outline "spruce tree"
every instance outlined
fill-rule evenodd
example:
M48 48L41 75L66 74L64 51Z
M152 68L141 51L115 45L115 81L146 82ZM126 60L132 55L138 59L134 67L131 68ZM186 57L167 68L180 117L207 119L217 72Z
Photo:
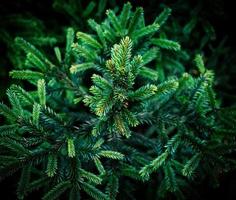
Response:
M164 9L150 25L145 23L144 11L141 7L133 8L130 3L126 3L121 11L107 10L105 20L97 22L93 19L88 20L91 31L85 32L68 28L64 47L54 46L55 57L48 56L22 37L15 37L15 46L25 53L22 68L10 71L10 76L30 85L32 90L26 90L23 86L14 84L7 90L6 94L9 100L6 104L0 102L0 113L4 118L4 125L0 126L0 178L3 179L19 171L20 175L16 191L18 199L23 199L36 190L42 191L42 199L47 200L63 198L74 200L88 198L100 200L127 199L134 199L136 188L144 183L148 185L154 194L152 198L166 198L174 196L179 199L189 198L196 182L201 183L206 179L217 185L219 176L235 168L235 160L231 157L235 148L235 133L236 111L235 107L222 107L214 88L215 84L215 73L205 65L203 54L195 54L193 60L196 73L188 72L181 59L181 55L187 55L179 42L167 37L162 31L171 12L169 8ZM89 4L88 13L94 6Z

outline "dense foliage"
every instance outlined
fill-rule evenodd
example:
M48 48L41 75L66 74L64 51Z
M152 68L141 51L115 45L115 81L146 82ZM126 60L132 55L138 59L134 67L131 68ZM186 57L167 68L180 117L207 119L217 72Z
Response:
M105 8L101 2L98 7L98 19L88 19L89 31L71 28L66 29L66 46L55 46L57 38L39 37L38 43L54 46L54 57L38 49L29 38L15 37L13 50L19 55L12 62L17 60L20 67L11 71L10 76L30 85L29 90L20 85L13 84L6 92L9 100L6 104L0 102L0 113L4 118L4 125L0 126L0 174L1 180L20 170L20 174L17 190L17 197L22 200L30 193L36 190L42 191L42 199L79 199L90 198L99 200L108 199L134 199L136 189L145 182L149 188L149 193L146 199L170 198L189 199L194 192L194 185L199 184L206 180L216 187L218 183L218 178L235 167L235 160L232 155L235 150L235 137L236 107L223 107L214 90L216 84L214 71L205 64L206 59L200 51L212 35L207 35L198 49L184 48L180 46L183 41L177 41L179 32L170 34L174 24L164 27L171 13L171 8L164 8L151 24L145 23L144 10L140 7L134 8L127 2L120 11L107 9L105 21L101 19ZM190 36L196 20L194 17L184 28L185 37ZM93 6L91 2L82 15L85 19L90 14ZM64 9L74 15L68 4ZM74 18L75 23L81 23L80 19ZM212 63L218 63L212 57Z

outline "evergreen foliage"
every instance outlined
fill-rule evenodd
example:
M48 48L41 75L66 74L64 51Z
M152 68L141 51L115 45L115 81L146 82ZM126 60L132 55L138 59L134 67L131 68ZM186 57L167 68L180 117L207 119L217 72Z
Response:
M153 23L146 25L143 9L139 7L135 9L127 2L121 10L106 10L106 20L99 22L89 18L88 23L92 31L87 32L67 28L65 48L54 45L55 58L52 58L22 37L15 37L16 47L25 53L21 69L15 69L10 72L11 77L26 82L32 86L29 92L19 85L12 85L6 92L9 102L0 104L0 113L5 119L4 125L0 126L0 179L2 180L16 172L20 172L16 198L23 199L30 193L36 190L43 191L42 199L49 200L63 198L73 200L87 197L98 200L109 200L120 199L127 193L126 199L134 199L134 192L129 188L144 183L151 184L155 189L154 199L174 196L179 199L188 198L188 192L196 179L200 183L207 178L216 183L220 175L234 169L236 163L231 154L235 151L235 133L236 111L235 107L223 107L215 92L215 74L205 63L204 55L196 54L195 59L191 57L196 73L187 72L183 58L188 55L179 42L164 33L166 22L171 13L171 8L165 8L155 19ZM71 4L62 4L60 0L56 0L54 5L67 12L72 13L73 20L79 22L79 16L75 17ZM81 14L86 19L96 7L93 0ZM98 7L98 15L102 16L107 1L100 1ZM184 33L189 33L194 22L184 27Z

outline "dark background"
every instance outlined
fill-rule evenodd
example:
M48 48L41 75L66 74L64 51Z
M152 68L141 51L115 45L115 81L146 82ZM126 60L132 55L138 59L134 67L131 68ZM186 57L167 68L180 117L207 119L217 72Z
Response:
M59 34L63 35L64 34L58 26L70 26L70 19L64 16L64 14L59 12L52 12L52 1L48 0L33 1L27 0L0 0L0 31L2 31L5 27L1 24L5 16L12 14L20 14L31 13L44 22L47 31L52 30ZM236 15L234 1L216 0L202 0L202 9L200 13L202 17L209 21L214 27L216 31L217 40L222 40L227 34L228 38L227 44L235 53L236 41L236 31L235 27ZM236 171L234 171L221 178L221 183L220 187L216 189L212 189L207 182L200 185L198 189L201 199L213 199L236 200ZM0 100L4 98L5 90L10 84L10 80L8 77L8 73L13 67L7 56L7 46L0 38ZM159 4L164 3L170 7L177 1L168 0L166 1L142 0L130 1L133 5L144 6L145 18L149 21L153 20L156 15ZM0 199L9 200L16 199L15 192L17 180L20 176L16 173L15 175L7 179L0 183ZM39 199L40 194L34 193L34 195L29 196L29 199ZM200 1L188 1L193 8ZM13 36L17 35L17 29L9 29ZM142 191L137 191L137 199L141 199ZM177 12L172 15L179 15L188 16L188 13L179 13ZM127 1L117 1L120 5ZM59 22L55 25L55 20ZM143 186L145 189L145 184Z

